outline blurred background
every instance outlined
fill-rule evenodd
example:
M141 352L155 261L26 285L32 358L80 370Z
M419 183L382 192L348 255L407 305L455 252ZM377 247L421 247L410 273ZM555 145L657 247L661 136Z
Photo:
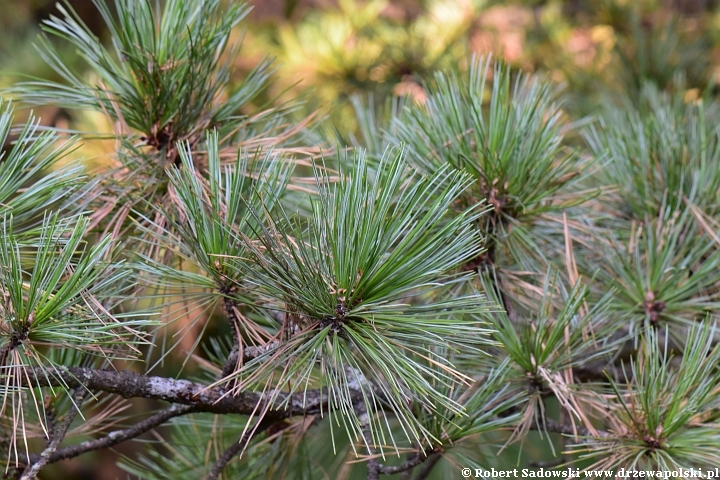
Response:
M504 2L488 0L265 0L250 2L255 7L236 34L245 37L236 72L239 79L265 55L276 58L275 82L259 101L277 101L302 98L304 113L318 109L342 128L352 131L355 122L344 108L353 94L371 95L373 104L382 104L389 95L408 96L421 103L424 94L420 82L435 70L465 65L473 54L484 55L490 53L527 72L541 72L564 86L570 99L565 108L576 119L589 114L606 98L626 97L630 102L643 82L651 81L663 89L684 89L690 97L715 84L720 75L720 9L716 0L518 0ZM7 87L25 74L50 79L54 75L33 47L43 21L55 12L54 0L0 0L0 87ZM79 16L101 39L105 35L103 22L92 0L69 0ZM69 122L92 120L73 118L66 111L40 111L45 123L63 126ZM65 45L68 64L82 70L77 56Z
M328 120L315 128L330 125L343 136L353 134L359 126L350 100L358 94L364 102L379 108L395 95L422 103L425 94L421 83L436 70L465 67L473 55L493 55L503 59L515 69L546 76L565 89L565 110L570 121L586 121L606 102L635 102L641 86L650 81L665 91L681 92L687 102L703 95L716 96L720 70L720 2L708 0L521 0L512 1L448 0L254 0L252 12L235 33L244 43L234 71L238 82L265 56L276 58L273 84L248 108L299 100L298 119L317 111ZM0 0L0 89L29 76L60 81L33 47L41 33L41 23L56 12L55 0ZM129 442L112 451L97 452L48 468L44 478L126 478L127 474L115 466L119 454L131 454L135 446ZM104 117L46 107L33 112L48 126L89 131L111 131ZM97 37L106 38L105 25L92 0L69 0L69 4ZM113 141L90 143L77 153L94 162L113 152ZM77 55L66 45L51 36L67 64L81 72L84 67ZM547 458L547 442L528 442L523 446L526 457ZM519 458L517 448L508 448L504 454L517 457L519 466L533 461ZM150 409L153 405L135 402L133 408ZM190 334L186 340L188 347L196 340ZM19 110L20 118L30 112Z

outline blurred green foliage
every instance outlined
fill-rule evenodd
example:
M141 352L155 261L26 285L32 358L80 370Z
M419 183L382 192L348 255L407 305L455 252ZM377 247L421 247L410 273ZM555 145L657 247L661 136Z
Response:
M572 101L565 107L578 118L617 97L637 98L643 83L650 81L663 90L681 90L690 94L713 86L719 74L717 67L720 56L720 12L715 1L705 0L547 0L519 0L504 2L489 0L343 0L333 1L271 0L257 3L249 21L237 28L236 35L246 35L242 55L235 59L237 80L241 82L257 61L267 54L277 59L274 85L257 102L305 95L305 113L318 109L332 116L334 125L351 132L358 126L348 102L354 94L371 95L374 105L380 105L391 95L407 96L421 103L426 96L421 82L439 70L454 68L467 69L470 55L491 53L525 72L543 72L565 88ZM0 7L5 14L0 19L0 86L9 86L23 74L59 81L33 48L40 21L57 12L51 0L1 0ZM68 2L95 34L105 39L104 24L91 0L73 0ZM80 68L78 58L67 44L58 44L60 59Z

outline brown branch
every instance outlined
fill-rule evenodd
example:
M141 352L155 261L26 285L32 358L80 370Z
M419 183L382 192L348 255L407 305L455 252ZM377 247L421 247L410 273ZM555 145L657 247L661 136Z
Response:
M49 458L47 463L52 463L91 451L110 447L136 437L174 417L193 412L208 412L218 414L239 414L250 415L257 412L258 406L262 407L271 396L272 392L264 394L251 392L232 395L217 387L210 388L205 385L183 380L161 377L147 376L128 371L121 372L80 367L41 368L27 368L29 377L34 386L63 386L67 388L79 388L121 395L126 398L148 398L167 401L175 404L151 416L130 428L113 432L105 437L84 442L55 451ZM328 397L327 392L315 390L288 397L280 393L278 403L288 400L288 408L270 410L264 415L263 424L296 415L304 415L316 413L323 409L327 409ZM40 456L32 455L28 463L38 462Z
M411 470L415 467L423 463L435 452L432 448L431 450L416 453L408 457L408 459L402 464L398 466L391 466L379 465L379 473L386 475L392 475L405 472Z
M249 415L263 410L269 399L277 395L276 405L287 405L286 407L269 409L264 418L270 421L279 420L293 416L311 414L326 410L329 398L326 390L313 390L289 395L282 393L268 392L264 393L242 392L233 395L226 392L221 387L212 387L186 380L143 375L128 371L99 370L82 367L27 367L26 371L33 385L38 387L51 386L62 386L66 388L74 388L83 387L89 390L117 394L126 398L146 398L166 401L171 403L194 406L196 411L223 414L231 413ZM362 396L361 392L354 392L357 401L361 401Z
M270 427L274 423L263 421L256 428L248 429L239 440L229 447L222 455L213 466L207 477L207 480L216 480L220 475L228 463L237 455L244 450L251 439L255 434L263 431Z
M437 463L442 457L440 453L436 453L429 456L427 460L423 465L423 466L416 476L415 476L413 480L425 480L430 474Z
M369 458L368 459L368 463L367 480L379 480L380 472L380 464L378 458L377 460L370 424L370 417L367 411L367 406L364 399L357 402L353 402L353 408L362 427L360 432L364 442L367 446ZM345 367L350 371L355 370L351 367ZM365 380L363 375L363 380Z
M90 440L55 451L49 459L47 463L54 463L63 460L73 458L88 452L111 447L128 440L135 438L167 421L172 418L194 412L194 407L183 405L173 405L158 412L142 421L127 429L110 432L107 436L97 439ZM31 455L31 462L37 461L37 455Z
M175 416L193 411L220 414L235 414L250 415L262 410L274 393L241 392L235 395L229 394L219 387L211 387L186 380L143 375L128 371L99 370L82 367L32 368L27 366L26 370L31 383L36 387L57 386L76 389L80 388L120 395L126 398L146 398L167 401L175 405L150 417L132 428L111 434L105 437L50 452L49 463L79 455L85 452L108 447L139 435ZM263 421L273 422L293 416L313 414L328 408L328 393L323 390L313 390L288 396L282 393L278 394L276 405L287 404L287 408L272 408L264 416ZM423 462L409 459L406 464L398 467L383 467L372 457L369 463L368 479L374 480L381 474L393 474L409 470ZM573 427L547 418L544 424L547 431L571 435L575 434ZM357 406L361 417L365 414L362 393L353 389L353 404ZM421 473L415 478L425 478L420 474L433 465L441 455L434 453L426 458ZM367 426L363 432L373 457L374 450ZM585 427L577 426L577 435L592 436L591 432ZM600 436L608 436L608 432L598 431ZM31 457L31 461L37 462L38 457Z
M413 474L414 467L413 467L401 473L399 480L411 480L412 472Z
M22 476L20 480L30 480L35 478L39 473L49 462L60 443L65 437L70 426L87 392L84 388L78 388L73 396L74 402L62 423L58 425L52 434L52 439L37 460L33 463L28 465L25 472Z
M367 480L379 480L381 465L380 467L379 460L374 456L374 452L371 452L371 455L368 461L368 467Z
M239 350L240 340L238 335L238 331L240 327L240 323L235 310L238 304L235 300L227 296L223 298L223 305L226 317L230 326L233 343L231 354L223 367L221 374L222 378L226 377L234 371L237 360L237 353L235 360L231 362L232 351L236 352ZM224 287L222 293L227 294L230 292L229 287Z
M242 355L243 362L249 361L279 346L279 341L274 341L265 345L251 346L243 348ZM232 374L239 359L239 347L236 343L232 348L229 354L221 374L221 378L224 378Z

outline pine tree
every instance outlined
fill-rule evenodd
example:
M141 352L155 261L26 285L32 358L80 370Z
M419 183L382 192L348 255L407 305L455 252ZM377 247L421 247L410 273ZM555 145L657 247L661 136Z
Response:
M298 103L259 100L272 80L273 63L265 58L237 84L233 64L241 49L233 33L250 7L218 0L116 1L112 6L96 1L111 38L103 44L68 6L44 23L45 32L73 45L91 74L72 72L49 39L41 39L37 50L63 81L25 80L3 93L23 105L50 105L102 115L113 128L113 162L93 168L75 158L83 145L109 136L81 130L73 138L31 120L14 132L11 102L1 103L0 138L14 140L0 159L0 436L6 478L34 478L55 463L135 440L138 452L119 461L130 478L405 478L487 478L490 468L641 470L714 469L720 456L720 351L714 322L720 306L720 228L716 221L720 176L719 107L709 94L688 101L679 76L670 86L643 80L626 101L609 102L595 121L572 122L563 107L563 92L545 77L524 75L489 57L468 59L469 68L438 72L423 83L423 98L390 100L383 109L354 97L357 131L349 133L316 116L298 117Z

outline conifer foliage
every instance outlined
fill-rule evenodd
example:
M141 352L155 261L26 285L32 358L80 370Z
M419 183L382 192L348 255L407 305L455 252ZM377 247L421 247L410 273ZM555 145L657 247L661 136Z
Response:
M136 448L118 461L131 479L291 478L461 478L461 470L498 468L711 469L720 457L720 353L715 326L720 303L720 227L715 219L720 185L718 107L709 94L691 99L667 86L643 83L631 101L608 102L598 118L571 123L563 109L562 91L548 79L517 72L490 57L467 59L467 68L440 72L424 80L422 98L391 101L380 110L355 97L357 132L348 132L296 115L295 104L258 101L272 78L272 62L263 58L238 84L234 61L240 51L235 28L250 10L246 4L216 0L96 1L110 36L102 43L67 5L43 25L47 33L73 45L88 71L70 71L50 40L42 38L37 50L63 81L27 80L2 93L22 105L51 105L105 116L113 134L79 130L74 138L40 126L33 118L13 131L13 107L6 99L0 107L0 138L9 145L0 158L0 438L6 478L41 478L59 462L132 441ZM104 136L114 139L112 162L99 168L74 160L84 145Z

